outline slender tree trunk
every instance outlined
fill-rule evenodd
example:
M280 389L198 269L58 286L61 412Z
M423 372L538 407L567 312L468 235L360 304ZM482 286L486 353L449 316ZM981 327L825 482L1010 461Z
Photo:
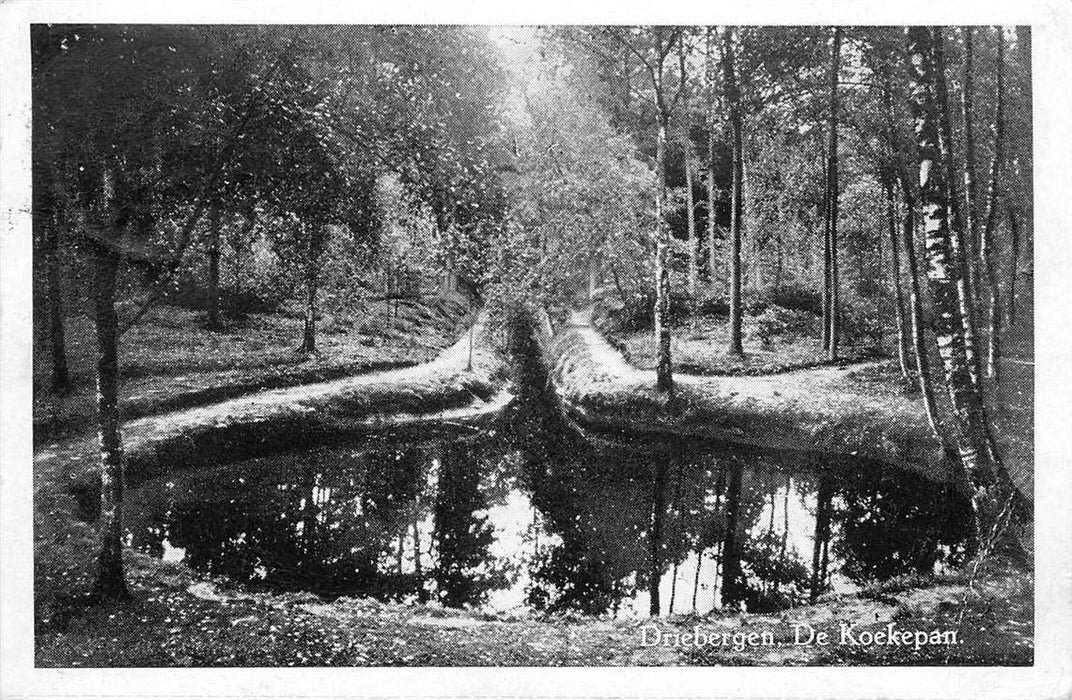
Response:
M829 155L825 155L823 162L823 176L824 186L822 200L820 204L823 230L823 282L821 303L822 307L822 323L821 340L824 353L830 345L830 337L831 325L829 321L832 305L832 275L830 221ZM829 153L829 145L824 143L824 149Z
M221 330L219 315L219 288L220 266L220 223L221 213L218 206L212 206L209 217L208 284L207 315L209 328L214 331Z
M314 239L317 234L310 230L307 234L308 242L306 266L306 301L304 318L303 339L299 352L310 353L316 352L315 330L316 318L316 303L318 279L318 252Z
M837 91L840 61L841 27L835 27L833 33L830 74L828 154L827 180L828 216L828 244L829 283L830 287L828 316L825 321L829 329L827 335L828 343L826 350L828 360L832 361L837 360L840 329L838 258L837 250L838 244L837 230L839 189L838 174L838 96Z
M908 49L912 71L911 102L916 128L919 159L921 202L923 210L928 264L927 272L931 287L935 310L934 328L955 418L957 441L962 464L974 490L972 495L977 537L984 538L999 521L1004 499L1010 492L1006 476L992 458L985 407L978 383L973 380L965 316L966 288L963 282L964 267L957 258L956 236L949 226L950 202L940 135L941 93L938 89L940 63L936 59L936 43L941 39L926 27L911 27L908 31Z
M51 388L54 393L61 394L66 392L71 386L66 349L63 308L62 261L62 228L65 217L59 211L64 204L61 195L55 195L50 204L49 211L38 218L43 226L44 245L47 269L48 319L51 359Z
M707 36L707 43L706 48L708 65L706 70L707 86L707 176L706 180L707 192L707 216L708 272L709 282L712 292L718 276L718 269L716 251L716 226L715 175L716 171L715 162L715 139L714 135L715 115L715 103L713 49L713 32L709 30Z
M995 113L992 129L994 142L993 157L990 168L988 188L988 205L986 222L983 230L979 251L980 261L986 273L986 282L988 290L989 330L988 336L987 375L996 381L998 377L998 363L1001 320L999 299L1000 295L996 265L996 257L994 249L994 234L999 214L1001 197L999 184L1004 155L1004 40L999 30L998 34L997 69L995 99Z
M954 156L944 53L944 29L936 29L933 38L935 73L935 99L937 110L941 164L945 169L944 177L947 199L947 224L950 228L953 260L960 268L955 280L959 288L958 295L960 302L966 352L971 380L977 386L981 387L981 369L975 305L974 301L977 296L973 283L974 256L970 247L971 243L965 232L960 207Z
M649 549L650 553L650 578L649 589L650 599L649 614L653 617L659 616L661 611L660 590L660 583L662 564L661 554L662 534L666 505L665 500L666 460L660 460L654 470L651 521Z
M930 365L930 359L924 320L922 294L915 237L916 237L915 223L916 217L915 199L906 173L900 169L899 176L903 201L905 206L902 241L908 269L909 291L909 304L912 328L912 338L919 386L932 432L937 439L943 440L940 422L938 416Z
M1016 297L1015 290L1017 278L1020 239L1018 218L1014 209L1010 205L1007 209L1010 230L1010 250L1008 284L1008 323L1010 327L1016 322Z
M656 221L657 229L655 259L656 283L656 296L654 314L655 335L658 348L656 369L657 379L656 387L659 392L670 392L673 388L671 349L671 334L669 326L670 288L670 274L668 262L669 231L665 218L666 174L666 144L669 115L664 109L660 109L657 139L657 158Z
M908 354L906 324L903 295L901 280L901 268L897 232L898 226L893 191L893 183L891 179L884 177L883 186L887 202L888 233L891 249L891 273L894 289L897 330L899 367L903 378L907 381L911 381L911 375L907 358Z
M686 182L686 212L688 253L687 258L687 288L690 299L695 299L697 294L699 260L698 241L695 217L695 205L693 193L693 146L691 138L691 126L690 93L687 80L686 57L683 33L678 39L679 75L683 105L683 112L681 128L681 142Z
M245 263L252 250L252 234L258 218L251 211L246 218L245 222L238 236L234 249L234 262L233 266L234 288L236 296L240 296L244 287L242 278L244 273Z
M688 245L688 286L690 298L696 299L698 291L699 251L695 215L695 205L693 195L693 178L691 150L691 141L686 137L685 148L686 199L687 215Z
M743 598L743 577L737 536L742 480L742 469L740 464L734 463L731 468L725 507L725 533L722 551L722 573L721 600L723 607L739 601Z
M978 187L976 173L976 161L974 127L974 76L973 39L974 27L964 26L962 30L964 41L964 80L962 90L962 114L964 134L965 158L964 180L965 194L965 222L971 250L981 250L980 231L978 221ZM972 287L977 294L980 289L979 266L970 264L972 279ZM977 304L982 301L977 296L973 301Z
M742 332L742 279L741 256L743 193L743 119L741 111L740 96L736 80L732 43L732 28L725 28L723 36L724 47L722 58L724 88L730 114L732 153L732 175L729 265L729 354L738 356L743 354Z
M125 584L122 551L123 523L123 455L118 402L118 319L115 307L119 254L104 243L94 243L94 301L97 349L98 434L101 464L101 508L99 522L100 548L98 558L98 575L94 591L103 599L127 599L129 595Z

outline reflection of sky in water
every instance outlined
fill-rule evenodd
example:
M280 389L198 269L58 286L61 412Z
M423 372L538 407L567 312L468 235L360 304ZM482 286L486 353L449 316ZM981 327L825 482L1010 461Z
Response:
M534 462L508 443L490 440L481 446L426 445L418 449L340 450L277 457L168 477L132 490L127 504L133 544L168 561L185 561L200 570L272 589L309 590L327 595L369 595L415 603L420 587L431 600L453 589L454 600L495 612L531 610L531 591L543 592L545 606L568 595L610 595L602 609L619 617L647 617L652 471L664 453L632 454L624 463L616 452L602 466L544 454ZM660 595L663 614L691 612L705 613L721 607L717 539L709 540L697 554L698 539L725 518L726 483L717 456L680 457L672 453L673 464L667 468ZM772 587L775 594L801 602L812 560L816 524L817 478L759 466L742 470L739 546L765 547L757 562L791 561L805 574ZM829 583L833 592L850 592L858 587L839 570L843 564L833 543L829 548ZM834 513L850 512L845 500L858 498L850 488L832 498ZM766 593L770 583L746 565L747 585ZM881 491L859 501L886 506L895 500ZM836 514L831 527L833 541L844 540ZM869 527L874 519L867 511L859 520Z

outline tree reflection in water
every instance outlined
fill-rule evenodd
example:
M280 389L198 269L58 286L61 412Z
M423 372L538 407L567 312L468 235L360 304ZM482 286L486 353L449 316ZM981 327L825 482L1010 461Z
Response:
M155 554L179 550L192 568L264 589L312 592L323 596L362 595L401 601L436 600L444 605L501 608L522 605L534 611L641 615L707 611L714 607L774 610L796 605L823 591L959 563L970 520L965 504L940 486L909 473L883 471L874 465L822 465L783 457L730 454L699 445L684 446L652 440L583 441L569 431L552 432L544 416L514 422L475 439L368 445L278 456L151 482L130 494L131 531L135 545Z

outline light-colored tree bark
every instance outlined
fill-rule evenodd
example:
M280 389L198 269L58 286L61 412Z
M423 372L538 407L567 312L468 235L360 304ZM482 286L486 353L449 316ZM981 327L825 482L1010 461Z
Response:
M884 177L883 188L886 199L887 211L887 227L891 253L890 259L891 275L894 291L894 300L897 326L898 356L899 367L903 378L907 381L911 381L911 374L908 363L908 354L906 324L906 318L901 280L901 267L897 232L898 226L892 180L888 177Z
M979 250L980 263L985 271L988 296L988 341L986 370L987 376L997 380L999 375L998 361L1000 351L1001 317L1000 298L994 239L1001 203L1000 182L1004 157L1004 39L1000 29L997 33L997 69L995 95L995 113L992 125L993 141L993 156L989 174L987 215L981 238Z
M827 341L826 350L827 359L831 361L837 360L840 328L838 254L838 236L837 232L839 188L838 174L838 79L840 68L841 27L835 27L833 31L829 83L827 169L827 201L826 248L827 278L829 287L825 323L828 330L825 336Z
M978 189L976 173L976 162L974 117L974 56L973 43L974 27L965 26L961 29L964 41L964 76L961 94L961 99L965 154L964 183L965 223L972 250L980 250L981 245L979 224ZM972 264L971 269L973 289L977 292L980 288L979 266ZM977 297L973 301L980 304L981 299Z
M715 157L714 153L715 145L715 93L714 32L713 28L708 28L705 47L707 65L705 70L707 97L707 176L706 180L707 192L707 261L709 282L712 292L719 276L716 251L716 216Z
M957 444L962 464L971 485L977 541L988 538L999 527L1013 496L1011 484L991 453L986 412L980 388L973 378L969 354L970 339L966 337L966 286L963 279L965 269L958 257L955 232L950 225L950 192L941 135L942 93L939 89L940 62L936 57L941 28L911 27L908 31L908 53L912 71L911 104L915 122L919 161L920 194L926 240L927 271L935 310L933 325L955 419Z
M932 432L941 442L943 437L935 399L932 376L930 369L929 349L924 321L923 304L918 266L918 256L915 239L916 205L907 173L903 169L899 169L898 174L905 211L902 218L902 241L908 270L909 292L909 304L914 354L916 361L917 379Z

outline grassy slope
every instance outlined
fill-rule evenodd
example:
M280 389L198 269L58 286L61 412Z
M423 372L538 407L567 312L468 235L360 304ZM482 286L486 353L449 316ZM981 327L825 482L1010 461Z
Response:
M120 340L121 408L126 419L230 399L248 392L327 380L362 372L412 365L429 360L454 341L467 323L467 309L461 298L432 298L418 302L400 302L396 309L388 302L373 303L362 318L326 314L320 321L319 354L305 355L294 352L301 339L302 319L296 314L250 314L245 320L232 322L218 334L205 329L201 314L172 306L157 306ZM35 337L34 388L34 422L35 444L93 429L95 417L94 360L95 344L92 320L82 316L67 319L66 334L73 387L67 395L57 396L48 390L50 362L45 334Z
M865 595L833 597L781 615L712 614L704 616L678 615L657 624L665 632L690 632L696 625L708 633L772 630L779 645L736 651L731 648L693 649L643 646L641 628L647 621L562 617L492 616L428 606L408 606L355 598L341 598L327 605L310 594L274 595L251 593L195 577L184 567L137 555L130 558L129 575L135 599L131 604L81 608L75 600L48 625L38 629L36 653L37 666L157 666L574 665L670 665L991 664L1024 665L1032 663L1033 597L1029 580L999 568L985 574L970 594L962 583L946 581L927 587L886 587L869 590ZM860 623L858 630L881 629L890 621L907 630L956 630L963 644L956 647L929 647L919 651L883 647L793 646L791 625L799 621L836 634L840 622Z
M828 363L819 338L805 336L789 338L776 337L765 343L759 339L757 317L745 315L742 321L742 334L747 353L741 357L728 354L728 324L725 319L702 317L691 323L672 326L671 353L674 371L698 375L751 375L766 374L831 364L840 364L875 358L875 352L859 346L842 346L840 352L842 359L839 363ZM656 365L657 344L651 330L618 333L597 321L597 326L632 365L640 369L653 370Z

